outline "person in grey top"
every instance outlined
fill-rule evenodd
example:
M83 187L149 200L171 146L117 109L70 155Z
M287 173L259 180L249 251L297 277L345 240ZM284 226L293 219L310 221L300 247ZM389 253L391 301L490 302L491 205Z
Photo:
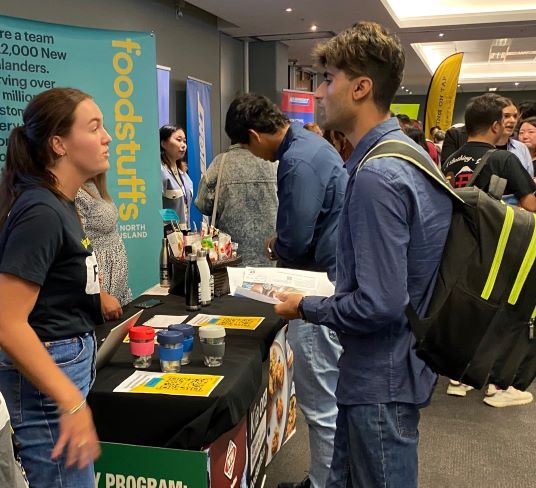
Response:
M242 258L244 266L273 266L273 263L264 256L263 247L266 238L275 234L278 202L277 195L277 163L270 162L254 156L249 150L242 148L240 144L234 144L229 147L222 170L216 218L215 227L231 235L233 241L238 243L238 253ZM212 216L218 176L224 154L219 154L214 159L201 179L195 205L204 215Z
M15 457L13 450L12 437L12 432L9 415L3 396L0 391L0 486L14 488L29 488L21 465Z

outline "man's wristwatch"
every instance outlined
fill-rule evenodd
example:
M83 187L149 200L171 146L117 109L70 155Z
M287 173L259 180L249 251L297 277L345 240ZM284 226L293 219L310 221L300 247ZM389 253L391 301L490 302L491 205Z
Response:
M277 260L279 258L278 257L273 247L275 244L275 239L271 239L267 246L267 250L269 255L269 259L273 261Z
M302 297L299 303L297 308L300 318L305 321L307 320L305 316L303 308L304 302L305 297Z

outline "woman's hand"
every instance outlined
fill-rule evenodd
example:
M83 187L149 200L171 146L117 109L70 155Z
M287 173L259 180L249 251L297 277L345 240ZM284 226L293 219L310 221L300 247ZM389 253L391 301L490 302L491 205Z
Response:
M117 298L111 295L106 292L101 290L100 294L101 302L101 308L103 316L107 320L114 320L119 319L122 315L122 309L120 303Z
M75 413L63 413L60 417L60 435L51 455L52 459L59 457L65 450L66 454L66 467L77 465L79 469L82 469L99 457L101 452L99 442L94 425L90 408L85 403L82 408Z

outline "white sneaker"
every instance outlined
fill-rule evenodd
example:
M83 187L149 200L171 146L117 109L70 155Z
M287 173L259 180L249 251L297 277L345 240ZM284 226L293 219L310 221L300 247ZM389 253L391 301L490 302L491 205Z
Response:
M533 396L530 392L518 390L511 386L506 390L498 390L493 394L484 398L483 401L488 405L499 408L504 407L521 405L530 404L533 400Z
M474 389L472 386L464 384L460 382L452 380L450 380L446 393L449 395L464 397L466 396L467 392Z

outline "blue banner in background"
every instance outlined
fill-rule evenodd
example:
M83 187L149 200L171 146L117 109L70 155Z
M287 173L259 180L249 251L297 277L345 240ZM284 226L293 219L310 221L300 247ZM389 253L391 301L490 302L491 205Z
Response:
M196 196L199 182L207 167L212 160L211 104L211 84L198 80L189 77L187 81L186 97L187 131L188 157L189 175L193 182L194 194L194 201ZM194 221L199 229L202 218L202 215L192 203L191 212L192 228Z
M125 242L129 263L129 283L135 297L159 280L159 255L162 233L162 226L159 211L161 207L161 194L157 106L155 38L149 33L118 31L74 27L0 16L0 24L3 35L0 53L0 168L4 164L7 141L11 128L22 123L22 113L28 102L37 94L49 88L69 86L83 90L92 96L103 112L105 125L113 139L110 145L110 169L107 174L108 190L119 210L118 232Z
M157 66L157 79L158 101L159 128L169 123L169 98L170 76L170 67Z

